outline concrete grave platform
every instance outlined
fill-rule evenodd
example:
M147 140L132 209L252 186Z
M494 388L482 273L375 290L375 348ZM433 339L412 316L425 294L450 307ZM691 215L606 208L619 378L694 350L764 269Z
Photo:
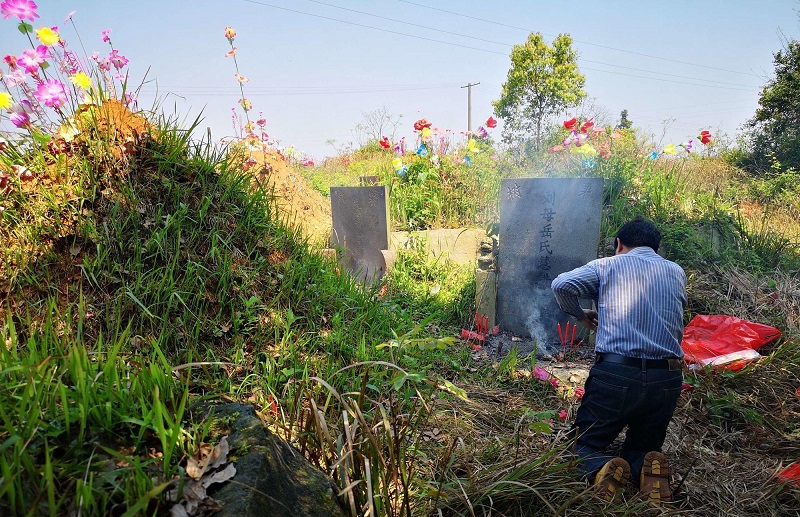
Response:
M413 248L417 244L422 245L432 258L448 258L458 264L475 264L479 253L480 240L486 236L484 229L461 228L459 229L440 229L409 232L405 231L391 232L389 245L390 249L397 250Z

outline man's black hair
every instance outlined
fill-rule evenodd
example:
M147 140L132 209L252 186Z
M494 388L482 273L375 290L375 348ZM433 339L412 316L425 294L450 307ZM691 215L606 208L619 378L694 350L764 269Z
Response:
M618 231L615 238L625 246L631 248L646 246L650 247L657 252L659 248L661 240L661 233L655 225L641 216L637 216L636 218L624 224Z

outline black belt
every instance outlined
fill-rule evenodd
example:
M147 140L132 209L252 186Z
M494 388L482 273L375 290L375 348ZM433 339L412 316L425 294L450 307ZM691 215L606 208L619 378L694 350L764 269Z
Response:
M652 369L667 369L672 371L677 370L681 370L683 365L683 360L679 358L649 359L629 357L617 354L609 353L597 353L595 363L606 362L610 363L623 364L629 366L639 367L643 370Z

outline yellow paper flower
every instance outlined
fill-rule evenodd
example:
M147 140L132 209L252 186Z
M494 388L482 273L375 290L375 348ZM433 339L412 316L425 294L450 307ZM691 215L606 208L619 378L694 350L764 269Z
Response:
M91 80L88 75L83 72L79 72L70 77L71 82L82 89L86 90L91 87Z
M675 145L673 144L669 144L663 149L663 153L666 154L675 155L676 153Z
M400 169L403 165L402 159L401 159L397 157L392 160L392 165L395 170L398 169Z
M428 127L424 127L421 132L421 136L424 138L429 137L431 134L432 133L430 128Z
M52 46L58 43L60 39L59 34L55 31L48 27L42 27L36 31L37 38L46 46Z
M13 101L11 94L6 92L0 92L0 109L8 109L12 104L12 99Z

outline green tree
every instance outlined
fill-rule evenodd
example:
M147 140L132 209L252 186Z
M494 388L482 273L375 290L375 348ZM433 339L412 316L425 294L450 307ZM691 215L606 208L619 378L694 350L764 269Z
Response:
M617 129L629 129L632 125L632 121L628 117L628 109L622 109L620 116L620 121L616 128Z
M500 98L493 103L495 115L504 120L503 140L506 144L526 147L531 144L534 151L540 151L542 143L542 131L547 118L561 114L570 107L577 106L586 95L583 89L585 78L579 71L577 63L577 54L572 48L572 38L566 34L559 34L554 41L552 47L548 46L540 33L531 33L524 44L514 46L510 55L511 65Z
M783 49L774 54L775 76L763 87L759 100L759 107L753 117L747 122L746 151L739 160L739 164L751 173L760 174L770 170L773 164L779 163L782 168L792 168L800 171L800 41L792 40L785 44Z

